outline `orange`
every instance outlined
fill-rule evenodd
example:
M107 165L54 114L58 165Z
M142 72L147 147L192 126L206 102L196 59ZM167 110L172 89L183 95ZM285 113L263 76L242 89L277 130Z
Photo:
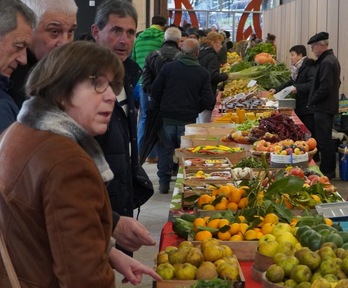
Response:
M271 223L264 223L264 224L261 229L261 232L264 234L270 234L273 230L273 229L275 226L275 224Z
M326 224L326 225L331 226L333 225L333 221L330 219L325 217L324 220Z
M198 227L199 226L206 226L206 221L202 218L196 218L193 222L193 231L196 232L199 230Z
M225 241L228 241L231 237L231 235L229 231L224 232L220 232L220 230L217 234L218 239Z
M252 240L258 239L257 238L257 232L253 230L247 230L244 234L244 238L249 241Z
M207 194L202 194L204 195L201 195L198 199L197 203L199 207L201 207L205 204L207 204L211 203L211 198L212 198L211 196Z
M211 192L212 196L218 196L220 193L221 191L219 187L218 189L216 189Z
M217 229L219 228L219 224L221 220L222 219L214 219L212 220L207 222L207 227L211 228L215 228Z
M248 203L248 199L247 197L243 197L243 199L242 197L238 203L238 208L242 209L246 207L247 207Z
M241 198L244 193L244 190L236 188L235 186L233 190L233 188L231 188L232 190L228 197L229 201L232 202L237 203L239 202Z
M229 193L230 195L230 188L228 186L224 185L225 186L221 186L220 189L221 193L226 195L226 197Z
M264 223L271 223L275 225L276 224L279 222L279 217L274 213L268 213L264 218Z
M237 234L240 230L240 224L238 223L234 223L230 225L230 227L229 231L231 235Z
M210 220L210 216L206 216L203 218L205 222L206 223Z
M209 231L204 230L197 232L195 235L195 240L197 241L201 241L205 239L211 239L213 236L211 232Z
M201 208L204 210L215 210L215 207L213 205L209 204L205 205Z
M215 206L215 210L226 210L227 208L227 203L225 202L219 202L221 203L217 203Z
M219 228L221 228L225 226L230 224L229 220L225 219L221 219L219 223L218 229Z
M249 227L250 226L246 223L240 223L240 232L243 234L246 232Z
M238 217L241 223L242 222L246 222L246 218L242 215L239 215Z
M242 235L236 234L237 235L233 235L230 239L230 241L243 241L244 240Z
M260 231L256 231L256 239L260 239L264 234Z
M315 138L309 138L307 141L307 143L309 150L312 150L316 148L317 144L317 142Z
M238 210L238 206L237 203L231 202L228 203L226 208L229 210L235 211L234 212Z

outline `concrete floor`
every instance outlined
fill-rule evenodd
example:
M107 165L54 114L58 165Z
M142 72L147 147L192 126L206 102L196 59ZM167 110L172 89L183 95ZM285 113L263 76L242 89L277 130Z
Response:
M139 218L139 221L145 225L153 237L157 241L157 245L152 247L143 247L134 253L134 258L140 261L144 264L150 267L154 267L154 258L158 252L159 246L158 247L161 231L163 226L167 221L169 213L169 204L171 200L171 193L167 194L160 194L158 191L159 187L157 175L157 168L156 164L151 164L145 163L143 166L153 183L155 189L155 193L149 201L142 206ZM348 181L342 181L338 178L336 178L331 181L337 188L339 192L344 199L348 198ZM149 276L144 276L142 283L135 287L146 287L151 288L152 286L152 280ZM117 287L134 287L132 284L122 284L122 275L117 274ZM174 185L174 181L170 184L173 192ZM338 169L336 175L339 175Z

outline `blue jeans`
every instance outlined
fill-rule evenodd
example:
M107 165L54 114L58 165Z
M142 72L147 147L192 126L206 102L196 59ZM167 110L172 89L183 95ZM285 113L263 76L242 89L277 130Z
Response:
M163 124L160 133L160 139L158 145L158 165L157 163L158 170L157 174L159 178L159 184L165 184L170 183L174 163L173 162L173 156L176 148L180 148L181 137L185 131L185 126L179 126Z
M144 139L146 123L147 119L147 113L149 108L149 104L148 95L144 92L141 83L139 89L140 107L139 116L137 134L138 146L138 150L141 151ZM154 148L148 156L149 158L153 158L156 157L156 145Z

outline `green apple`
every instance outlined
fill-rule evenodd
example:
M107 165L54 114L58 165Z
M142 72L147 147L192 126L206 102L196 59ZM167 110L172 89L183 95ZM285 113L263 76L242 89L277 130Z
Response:
M276 237L277 241L281 244L285 242L290 242L295 246L298 242L298 240L296 238L291 232L285 231L285 232L277 236Z
M272 233L274 236L278 236L284 233L285 232L292 232L292 226L291 228L290 224L286 223L283 223L279 222L281 223L277 223L274 228L273 227Z
M307 266L313 271L317 269L320 265L321 263L321 259L320 255L316 252L311 251L307 251L300 259L300 263Z
M338 272L338 268L334 259L330 259L328 258L322 261L320 265L320 273L324 276L328 274L336 274Z
M194 280L196 275L197 267L189 263L184 263L176 272L176 279L181 280Z
M291 273L294 268L295 267L299 264L299 260L294 256L287 256L287 257L279 261L278 266L282 267L284 271L284 275L287 277L289 277Z
M305 265L299 264L293 269L289 277L299 283L304 282L309 282L312 277L312 273L309 267Z
M258 249L259 253L266 256L273 257L277 252L278 246L279 248L279 243L275 240L271 240L269 241L264 241L260 243L259 242Z
M175 268L169 263L163 263L159 265L158 265L156 269L156 271L162 278L162 279L166 280L170 280L175 278Z
M287 257L287 255L283 253L279 252L277 253L273 256L273 260L275 264L277 264L282 260Z
M284 241L281 245L280 243L276 252L279 253L279 252L282 253L286 254L287 256L294 255L295 251L295 250L294 246L292 242Z
M266 234L262 236L261 236L258 242L258 244L259 244L266 241L275 241L276 239L276 237L272 234Z
M191 247L193 248L190 248L186 256L186 262L191 264L197 267L198 267L203 263L204 259L203 253L202 252L200 248L196 247Z
M323 275L321 275L320 271L317 270L312 276L312 277L310 281L312 284L316 279L320 278L323 278Z
M268 280L269 281L273 283L278 283L282 281L284 277L284 272L283 268L275 264L271 264L273 265L270 265L266 272L266 277Z
M300 261L301 263L301 259L306 252L311 251L308 247L302 247L301 249L297 250L296 249L295 255Z
M318 252L322 259L323 260L330 258L336 258L336 255L334 251L331 247L327 246L322 246L319 250L319 252Z
M348 275L348 257L347 257L343 258L343 259L341 263L340 269L346 274L344 275Z
M343 279L338 281L336 286L334 287L337 288L344 288L348 287L348 279Z
M311 282L303 282L299 283L296 287L297 288L311 288Z
M296 288L298 284L297 283L295 280L291 279L287 279L284 283L285 288L286 287L290 287L289 288L291 287Z
M330 288L332 287L329 281L324 278L319 278L317 279L313 282L312 283L311 288Z
M339 281L337 280L339 280L337 276L333 274L327 274L323 276L325 277L324 278L330 282L331 283L335 283Z

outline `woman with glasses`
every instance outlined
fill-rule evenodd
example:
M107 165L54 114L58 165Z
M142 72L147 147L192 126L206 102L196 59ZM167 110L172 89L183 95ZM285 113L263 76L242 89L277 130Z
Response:
M111 50L90 42L78 41L57 48L39 62L32 71L26 84L26 92L30 97L23 105L16 122L0 135L0 215L0 227L21 287L61 287L108 288L115 287L115 278L113 268L125 276L123 282L130 282L135 285L140 283L144 273L158 279L158 275L152 270L114 248L112 234L112 211L105 183L112 179L113 175L94 136L105 133L107 129L116 100L116 95L122 90L124 73L122 64ZM7 273L0 275L0 287L11 287ZM0 270L4 272L4 264L0 260Z
M206 68L210 73L211 80L211 84L214 95L216 95L217 91L217 87L218 83L225 81L229 78L227 73L220 73L220 66L219 61L218 54L222 47L222 44L225 38L220 34L216 32L211 32L202 40L198 60L200 65ZM205 110L199 114L197 119L197 123L206 123L211 121L212 110Z

